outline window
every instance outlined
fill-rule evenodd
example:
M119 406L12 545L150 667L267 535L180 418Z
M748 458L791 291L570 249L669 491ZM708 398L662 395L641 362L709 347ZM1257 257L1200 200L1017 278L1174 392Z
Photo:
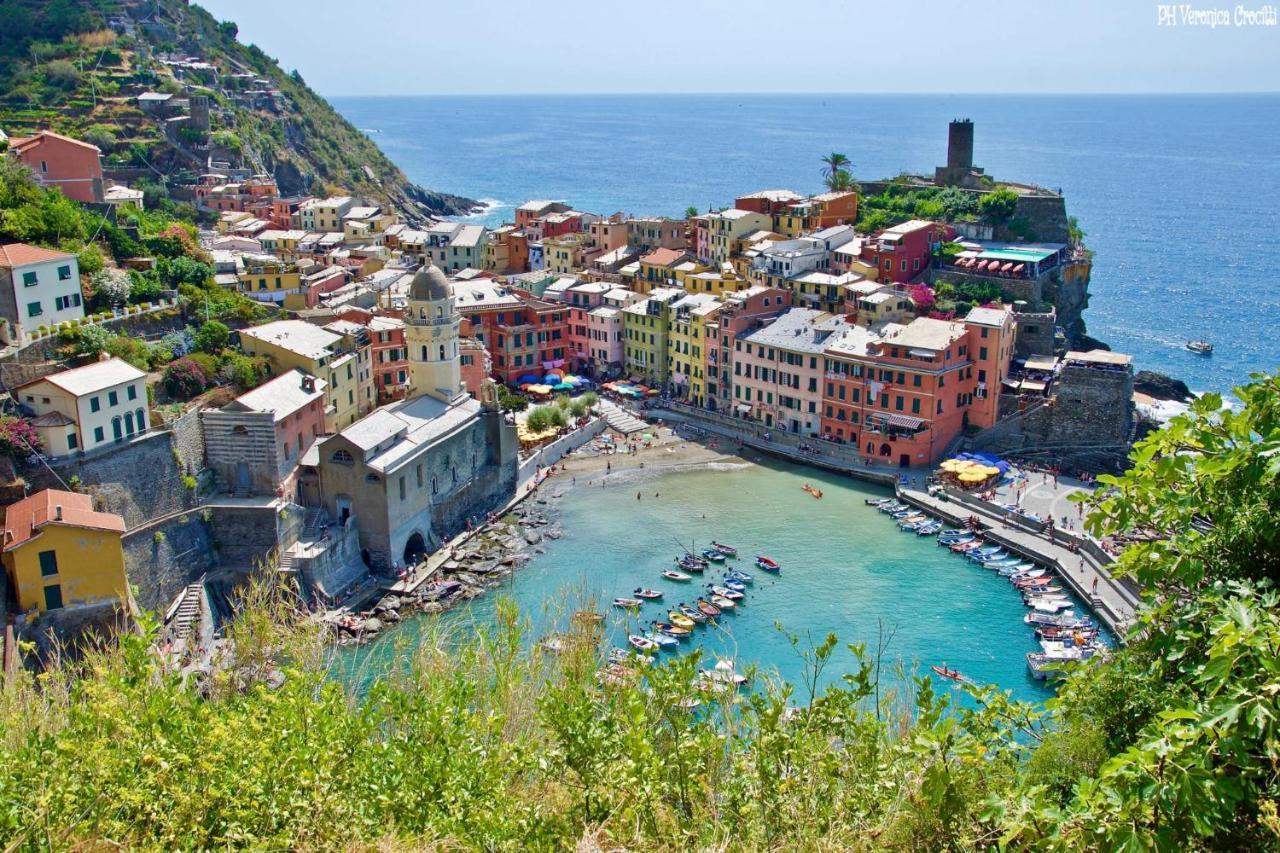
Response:
M331 462L339 464L350 465L354 465L354 459L350 452L341 449L334 452L331 456Z
M73 432L67 434L67 445L70 450L75 450L78 446L78 442L77 435Z
M423 485L423 472L422 463L417 463L415 470L417 487L421 489Z
M118 392L114 390L108 392L108 402L109 406L114 407L118 404Z
M100 411L101 405L100 399L98 396L90 397L90 408L91 412L96 412Z
M102 443L105 439L104 428L100 426L94 428L94 439L95 443Z
M65 265L58 267L58 279L61 281L65 281L71 279L71 269L69 265Z
M40 551L38 557L42 576L46 577L58 574L58 566L56 554L54 550Z
M980 360L986 360L988 357L988 348L984 346L979 348L979 356Z
M44 588L45 606L47 610L56 610L63 608L63 603L60 585L54 584Z
M35 286L38 282L37 275L35 271L23 272L23 283L25 287Z
M405 478L402 474L398 479L399 500L403 501L406 497L406 482Z
M130 385L126 390L126 395L128 400L135 400L137 397L137 389L135 385Z
M42 315L42 307L40 301L28 303L28 317L34 317Z

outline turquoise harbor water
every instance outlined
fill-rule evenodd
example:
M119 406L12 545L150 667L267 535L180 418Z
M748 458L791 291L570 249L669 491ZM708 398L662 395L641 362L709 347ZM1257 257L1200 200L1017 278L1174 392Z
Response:
M1105 96L998 96L740 95L366 97L333 99L336 107L375 141L415 182L495 203L484 222L511 220L514 206L529 198L563 198L588 211L681 216L687 207L727 206L737 194L769 186L811 191L819 186L819 158L832 150L847 153L859 178L880 178L906 171L930 173L945 160L946 122L970 116L976 124L975 162L994 177L1061 188L1096 254L1086 321L1091 334L1134 356L1138 366L1182 377L1195 390L1227 391L1254 371L1280 368L1280 297L1272 282L1280 257L1273 231L1280 218L1280 159L1274 156L1280 117L1279 95ZM1217 347L1213 357L1196 356L1183 348L1191 337L1210 337Z
M736 561L756 578L744 607L720 619L718 628L696 628L696 642L710 654L735 657L740 669L751 663L795 683L802 664L775 623L815 644L834 631L843 642L825 678L829 682L854 667L844 642L864 642L874 650L880 626L894 635L884 658L927 673L929 664L946 663L979 682L999 684L1021 699L1045 699L1050 689L1026 676L1024 654L1038 648L1019 595L1006 580L935 544L934 539L900 531L890 517L864 505L864 498L886 496L888 491L803 467L764 460L615 481L609 487L553 485L565 494L556 502L565 537L545 543L546 551L506 581L504 588L531 621L534 637L568 627L570 614L588 600L609 611L611 640L621 645L630 619L607 603L641 585L661 589L667 595L661 604L646 603L638 621L666 618L667 605L692 599L719 572L709 568L702 581L674 584L659 577L678 552L677 541L704 547L713 539L737 546L744 555ZM491 618L496 592L440 616L415 617L368 646L342 651L337 668L350 683L362 684L396 664L396 656L438 618L453 627ZM750 565L756 553L764 553L782 562L782 572L775 577ZM801 489L808 482L825 491L818 501Z

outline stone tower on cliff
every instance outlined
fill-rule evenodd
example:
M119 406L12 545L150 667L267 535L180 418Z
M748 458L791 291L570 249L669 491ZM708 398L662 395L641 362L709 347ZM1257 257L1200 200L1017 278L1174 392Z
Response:
M974 126L970 119L957 119L950 122L948 136L947 165L939 167L935 170L935 184L942 186L955 186L984 189L983 170L973 166Z
M406 321L406 343L409 361L409 397L430 396L449 403L463 393L461 380L459 346L460 317L455 307L451 287L445 274L432 264L416 274L409 288Z

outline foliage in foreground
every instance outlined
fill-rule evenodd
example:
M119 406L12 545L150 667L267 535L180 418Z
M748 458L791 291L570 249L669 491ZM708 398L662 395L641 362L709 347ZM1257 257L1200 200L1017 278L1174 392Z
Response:
M459 638L437 635L402 653L405 666L355 697L330 678L328 652L312 627L290 622L279 602L255 590L231 630L237 660L197 688L163 667L151 649L153 625L73 664L57 663L41 676L21 675L0 696L0 839L22 847L65 848L102 842L152 848L233 846L313 848L382 843L493 849L564 849L583 840L642 849L973 849L1001 844L1018 849L1275 849L1278 841L1276 696L1280 693L1280 602L1270 586L1276 535L1280 381L1262 377L1239 392L1244 411L1222 415L1212 399L1136 448L1133 470L1115 479L1091 520L1099 532L1163 536L1126 552L1120 568L1148 579L1152 596L1128 645L1104 663L1079 668L1045 709L1016 703L989 687L956 705L926 679L908 682L907 692L883 697L878 662L856 647L856 670L833 680L826 671L837 640L804 648L805 676L796 687L762 684L730 708L708 698L695 714L685 710L699 664L691 655L653 667L646 684L600 685L600 649L584 627L559 657L530 652L515 611L500 604L495 622ZM282 687L267 688L271 671L284 673Z

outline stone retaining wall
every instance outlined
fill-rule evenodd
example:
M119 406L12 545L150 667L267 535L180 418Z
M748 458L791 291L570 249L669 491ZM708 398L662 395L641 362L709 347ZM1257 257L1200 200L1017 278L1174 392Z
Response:
M218 558L214 545L213 531L201 510L193 510L129 531L122 539L127 575L138 605L145 610L163 611L183 589L217 566Z

